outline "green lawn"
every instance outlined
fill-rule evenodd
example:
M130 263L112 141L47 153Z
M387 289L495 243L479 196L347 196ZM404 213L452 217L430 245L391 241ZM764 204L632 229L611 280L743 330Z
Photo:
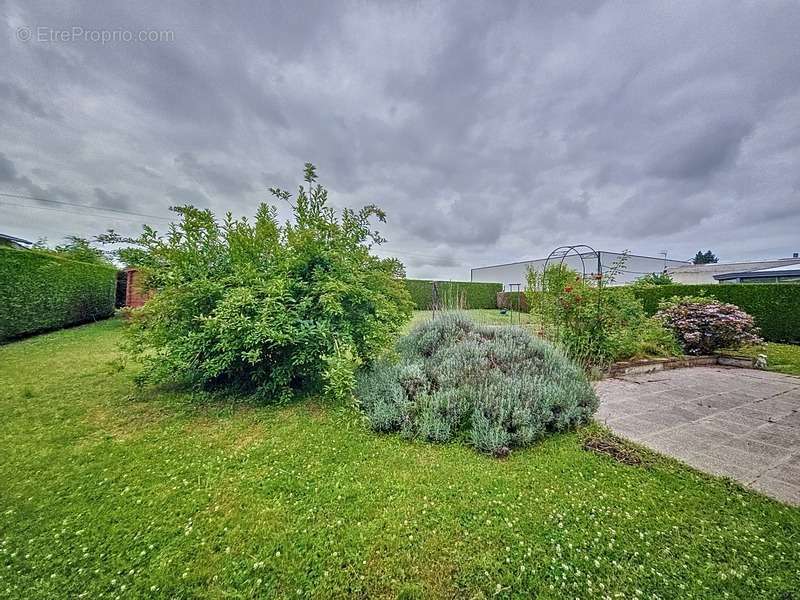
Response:
M436 446L368 432L353 409L309 400L281 408L261 408L177 392L136 392L129 369L119 370L115 350L122 323L110 321L40 336L0 348L0 598L212 597L337 597L564 598L569 597L796 598L800 587L800 511L661 459L648 467L627 466L581 449L578 434L559 435L499 462L459 445Z
M732 354L736 354L750 356L755 356L759 354L767 354L767 366L768 370L794 375L800 375L800 345L773 343L767 343L763 346L755 346L733 351Z
M512 311L508 311L503 315L499 309L471 309L462 312L466 314L473 320L478 323L488 325L531 325L533 322L529 314ZM433 311L414 311L413 317L407 326L406 331L418 323L429 319L433 317Z

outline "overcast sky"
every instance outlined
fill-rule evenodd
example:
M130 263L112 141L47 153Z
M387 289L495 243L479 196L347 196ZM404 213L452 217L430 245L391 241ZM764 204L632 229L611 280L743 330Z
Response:
M469 279L469 267L541 257L560 244L587 243L598 248L687 259L699 249L711 249L724 260L790 256L800 245L800 2L564 2L252 2L63 2L0 1L4 30L0 43L0 192L153 215L140 217L0 196L0 232L55 243L68 233L90 237L110 227L134 234L144 221L163 229L170 205L188 203L251 216L271 185L295 190L305 161L313 162L337 206L381 205L389 214L382 254L401 257L410 276ZM95 41L104 31L167 32L161 41Z

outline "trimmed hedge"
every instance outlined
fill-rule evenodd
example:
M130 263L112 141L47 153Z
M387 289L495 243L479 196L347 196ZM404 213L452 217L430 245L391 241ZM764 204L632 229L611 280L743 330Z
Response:
M762 337L767 341L800 343L800 284L766 284L677 284L658 286L648 288L628 287L642 303L646 313L650 316L657 312L659 301L675 296L693 296L702 294L726 303L734 304L755 318L756 325L761 329ZM515 293L503 293L504 302L510 301ZM523 311L527 311L527 306L523 306ZM608 290L620 289L613 287Z
M496 293L502 291L502 284L497 283L438 281L437 285L440 297L444 302L453 301L460 295L464 296L467 309L489 309L496 308ZM405 283L415 305L415 310L431 310L433 280L424 280L406 279Z
M780 342L800 342L800 284L723 284L693 285L677 284L634 289L634 293L642 302L646 312L650 315L655 313L661 300L676 296L705 295L726 303L734 304L754 317L756 324L761 330L762 335L767 341Z
M0 341L108 317L114 314L116 279L116 268L74 261L38 251L0 248Z

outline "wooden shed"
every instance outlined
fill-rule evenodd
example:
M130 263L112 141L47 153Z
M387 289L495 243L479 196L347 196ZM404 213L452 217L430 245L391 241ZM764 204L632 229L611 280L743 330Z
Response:
M128 268L124 270L126 278L125 306L131 308L141 307L152 295L152 291L143 289L141 285L141 274L136 268Z

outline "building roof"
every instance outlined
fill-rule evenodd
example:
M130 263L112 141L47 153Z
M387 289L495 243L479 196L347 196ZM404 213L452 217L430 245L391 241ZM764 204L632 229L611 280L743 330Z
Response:
M799 269L798 265L800 265L800 259L795 262L775 267L768 268L764 269L759 269L758 272L779 272L795 270Z
M796 259L791 259L784 264L777 266L747 271L733 272L728 272L712 276L718 281L743 278L764 278L787 277L800 277L800 260Z
M766 268L779 267L787 265L796 265L800 264L800 259L794 258L785 258L781 259L727 263L713 263L696 265L692 264L669 268L667 273L697 273L726 274L734 272L740 272L759 271Z
M0 233L0 241L5 241L15 246L23 247L27 247L33 244L31 241L11 235Z

